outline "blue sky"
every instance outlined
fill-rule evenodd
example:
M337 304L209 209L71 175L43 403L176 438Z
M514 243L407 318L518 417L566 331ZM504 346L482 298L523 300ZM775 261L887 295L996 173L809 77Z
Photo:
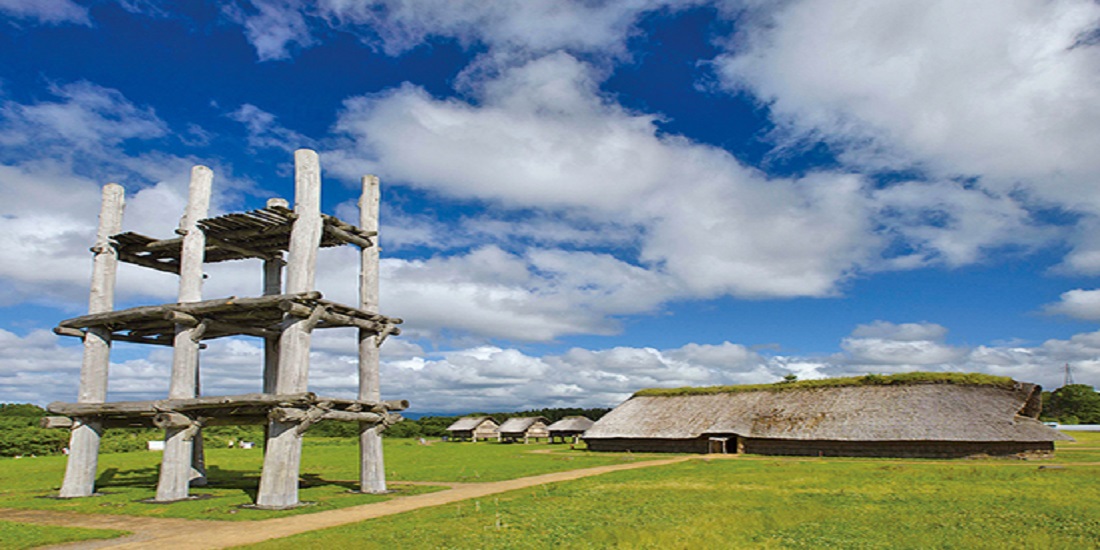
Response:
M0 401L75 400L80 348L49 331L59 320L85 313L99 186L114 181L127 187L125 230L170 236L182 211L190 166L201 163L215 169L215 212L258 208L271 196L291 197L292 150L307 146L322 153L325 210L353 221L359 176L370 173L382 177L383 312L406 319L406 333L383 346L383 394L412 400L414 410L458 412L556 406L611 406L643 387L769 382L792 372L803 378L917 370L990 372L1057 388L1069 363L1078 382L1100 385L1100 131L1100 5L1090 1L682 1L267 1L211 2L0 0L0 243L9 259L0 266ZM203 357L203 388L208 394L258 392L261 350L253 339L214 341ZM110 399L156 398L166 393L169 352L118 343L113 356ZM310 388L343 396L354 393L354 336L334 330L316 334ZM125 265L120 274L117 307L174 301L174 278ZM329 298L355 302L355 250L323 253L318 285ZM258 294L258 263L210 265L204 296Z

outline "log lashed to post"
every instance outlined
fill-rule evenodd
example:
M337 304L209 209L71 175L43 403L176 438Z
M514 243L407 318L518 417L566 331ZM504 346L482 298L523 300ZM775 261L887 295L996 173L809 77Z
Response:
M291 233L286 271L286 293L313 291L317 253L321 240L323 225L320 209L321 180L319 158L315 151L304 149L295 151L295 219ZM269 508L285 508L298 505L298 481L301 453L301 435L294 422L285 422L272 419L269 424L263 468L257 500L257 506ZM306 391L308 378L310 342L309 320L288 315L287 323L279 339L279 361L275 390L279 393L293 393Z
M96 243L92 249L94 253L93 268L89 305L89 314L109 312L114 308L114 294L118 261L117 252L109 241L109 237L120 232L124 202L124 190L119 184L109 183L103 189ZM70 451L64 481L59 494L63 497L82 497L93 495L98 461L98 454L103 427L99 420L77 418L73 426L69 447ZM104 326L88 329L84 336L84 350L78 400L82 403L102 403L106 400L111 339L111 331Z
M360 491L367 493L383 493L387 491L381 433L385 426L381 424L365 424L360 424ZM380 385L379 342L377 331L358 330L359 362L359 389L358 396L360 400L381 401ZM360 284L359 289L360 309L373 313L379 313L379 250L376 236L374 246L361 248ZM362 178L362 192L360 200L360 226L362 230L377 233L379 225L380 184L376 176L369 175Z
M182 303L201 301L205 239L205 235L198 225L199 221L207 216L210 201L213 172L205 166L196 166L192 169L187 209L181 222L179 232L183 237L180 258L180 275L178 301ZM193 432L183 428L170 427L166 431L165 444L156 496L157 501L172 501L187 498L189 486L193 477L194 447ZM196 333L206 328L189 324L176 324L169 398L176 399L192 398L197 396L197 381L199 354L199 340Z

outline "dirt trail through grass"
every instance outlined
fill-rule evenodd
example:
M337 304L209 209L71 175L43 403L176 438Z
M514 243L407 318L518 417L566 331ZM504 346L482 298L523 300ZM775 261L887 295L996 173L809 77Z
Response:
M509 480L483 483L433 483L452 487L443 491L396 498L387 501L304 515L250 522L226 522L126 516L90 515L49 511L0 509L0 517L17 522L126 530L135 534L120 539L74 543L52 547L57 549L130 548L214 549L245 545L413 510L420 508L446 504L549 483L579 479L611 472L671 464L691 460L691 456L681 456L669 459L645 460L630 463L559 472Z

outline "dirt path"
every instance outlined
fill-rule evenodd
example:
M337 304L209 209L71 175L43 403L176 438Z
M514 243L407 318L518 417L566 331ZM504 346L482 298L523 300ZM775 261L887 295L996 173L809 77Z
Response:
M0 509L0 516L9 521L131 531L133 535L114 540L80 542L50 547L68 550L102 548L124 549L169 547L173 550L223 548L254 543L404 512L426 507L435 506L549 483L579 479L611 472L671 464L691 460L689 455L669 459L647 460L630 463L559 472L498 482L453 484L447 483L432 483L451 486L448 490L391 499L387 501L291 517L249 522L229 522L124 516L90 515L51 511Z

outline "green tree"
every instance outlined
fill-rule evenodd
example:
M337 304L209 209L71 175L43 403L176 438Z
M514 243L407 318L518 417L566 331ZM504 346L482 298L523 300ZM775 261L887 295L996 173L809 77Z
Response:
M1095 391L1093 387L1083 384L1071 384L1058 389L1051 393L1049 401L1050 410L1047 414L1051 417L1056 418L1063 422L1070 421L1070 417L1074 417L1082 423L1089 424L1100 423L1100 394Z

